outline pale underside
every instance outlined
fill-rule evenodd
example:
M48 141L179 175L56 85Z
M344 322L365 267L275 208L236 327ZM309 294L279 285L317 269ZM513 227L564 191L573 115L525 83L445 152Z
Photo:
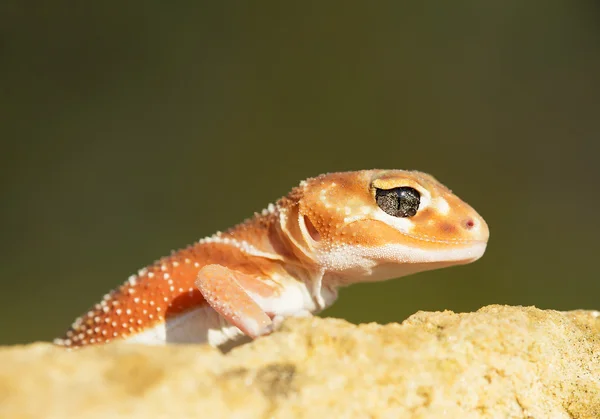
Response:
M186 344L197 343L207 343L213 346L219 346L229 341L233 341L242 336L242 332L236 327L231 325L220 315L208 305L204 305L177 316L137 334L132 335L124 339L124 342L154 345L160 345L174 343Z
M218 347L224 344L237 341L244 335L239 328L233 326L210 306L206 304L168 319L164 322L148 328L142 332L126 337L124 342L157 345L176 343L184 344L189 343L206 343ZM273 323L277 327L285 317L307 316L314 312L321 311L316 306L310 291L303 282L287 280L287 285L277 297L267 298L248 292L252 299L257 302L264 311L273 314ZM321 298L324 302L326 307L331 305L337 297L336 293L324 289L321 293Z

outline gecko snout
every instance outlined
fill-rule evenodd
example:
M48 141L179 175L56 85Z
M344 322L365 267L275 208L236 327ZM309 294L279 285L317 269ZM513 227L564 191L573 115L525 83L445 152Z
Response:
M467 216L461 221L460 225L467 235L471 236L471 240L482 241L487 241L489 237L489 231L488 227L486 223L481 217Z

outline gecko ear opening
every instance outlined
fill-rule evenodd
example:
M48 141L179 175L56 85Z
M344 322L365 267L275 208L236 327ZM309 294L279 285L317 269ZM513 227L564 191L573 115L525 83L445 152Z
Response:
M303 215L303 221L306 227L306 230L310 236L315 242L319 242L321 239L321 237L319 233L316 228L310 220L306 215Z

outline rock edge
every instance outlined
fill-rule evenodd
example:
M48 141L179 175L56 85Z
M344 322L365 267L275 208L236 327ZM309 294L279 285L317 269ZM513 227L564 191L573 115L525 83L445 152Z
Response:
M561 312L534 308L491 305L472 313L418 312L402 323L353 325L342 320L314 318L287 320L276 333L239 347L226 354L206 346L183 345L158 347L116 344L70 352L46 343L0 348L0 418L7 418L194 418L313 418L317 417L424 418L600 418L600 313L595 311Z

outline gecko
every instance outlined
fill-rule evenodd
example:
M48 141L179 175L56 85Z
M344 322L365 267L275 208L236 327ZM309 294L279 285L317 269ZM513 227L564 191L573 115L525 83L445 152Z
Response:
M470 206L432 176L418 171L376 169L328 173L304 180L288 194L234 227L202 239L163 258L140 270L75 321L63 337L55 340L55 344L71 349L118 341L154 345L177 343L205 343L218 347L244 336L254 339L273 332L286 317L309 316L322 311L336 300L339 288L355 283L388 280L424 271L473 262L484 255L489 237L489 229L484 219Z

